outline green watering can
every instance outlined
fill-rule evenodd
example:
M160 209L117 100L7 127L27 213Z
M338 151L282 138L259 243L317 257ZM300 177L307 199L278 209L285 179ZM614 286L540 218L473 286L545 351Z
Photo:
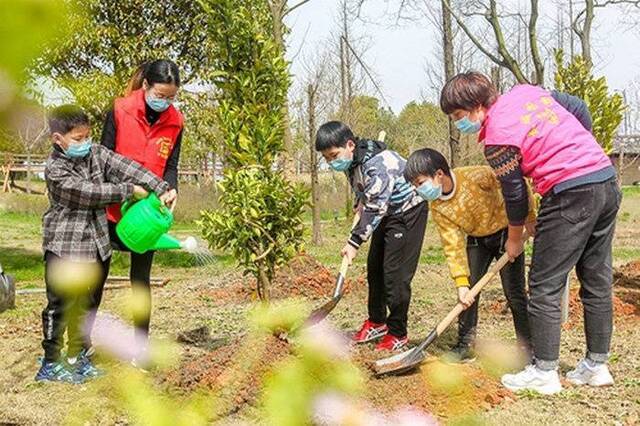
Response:
M147 198L136 202L127 201L121 205L122 218L116 226L116 232L122 242L132 251L141 254L151 250L157 250L186 249L190 251L194 250L197 246L196 238L190 237L183 242L167 234L174 220L172 210L165 206L155 193L151 193Z

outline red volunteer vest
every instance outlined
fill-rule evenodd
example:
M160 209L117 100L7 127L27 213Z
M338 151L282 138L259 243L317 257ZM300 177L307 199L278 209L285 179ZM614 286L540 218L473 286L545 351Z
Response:
M141 89L133 92L127 97L116 99L114 103L114 118L116 129L115 152L137 162L161 178L164 174L167 161L172 152L183 126L183 118L181 113L171 105L166 111L162 112L154 125L149 124L145 115L145 92ZM115 204L107 207L107 216L109 221L117 222L121 219L120 204Z

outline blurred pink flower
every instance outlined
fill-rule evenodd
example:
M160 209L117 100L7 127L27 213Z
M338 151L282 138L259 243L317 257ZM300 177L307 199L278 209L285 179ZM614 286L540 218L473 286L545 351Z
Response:
M345 359L349 357L349 340L342 334L337 331L325 321L323 321L311 327L303 329L302 338L310 346L324 352L332 358L338 358Z
M140 359L141 355L147 353L147 347L148 343L146 338L134 332L134 329L115 316L107 314L98 314L95 319L93 330L91 337L93 344L97 349L102 349L121 360L129 362L135 358ZM89 324L85 324L85 330L88 332L87 328Z
M410 407L405 407L386 415L376 410L365 403L359 401L338 393L324 393L315 398L312 410L314 423L329 426L348 424L372 426L438 426L437 420L429 414Z

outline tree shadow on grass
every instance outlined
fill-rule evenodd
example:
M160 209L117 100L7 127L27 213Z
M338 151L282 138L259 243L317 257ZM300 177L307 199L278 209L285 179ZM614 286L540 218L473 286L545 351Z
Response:
M34 281L43 280L44 276L44 262L42 252L35 250L31 250L6 246L2 245L0 248L0 263L7 274L14 276L18 285L22 282L27 281Z

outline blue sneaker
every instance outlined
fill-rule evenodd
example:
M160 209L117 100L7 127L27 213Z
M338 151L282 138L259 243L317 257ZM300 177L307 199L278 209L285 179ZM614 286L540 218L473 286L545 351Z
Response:
M43 360L40 368L34 379L39 382L44 381L59 382L63 382L75 384L84 384L85 378L69 368L62 362L46 362Z
M71 369L77 374L81 376L86 379L90 379L102 376L104 372L94 366L86 349L83 349L78 355L77 357L68 359L68 363Z

